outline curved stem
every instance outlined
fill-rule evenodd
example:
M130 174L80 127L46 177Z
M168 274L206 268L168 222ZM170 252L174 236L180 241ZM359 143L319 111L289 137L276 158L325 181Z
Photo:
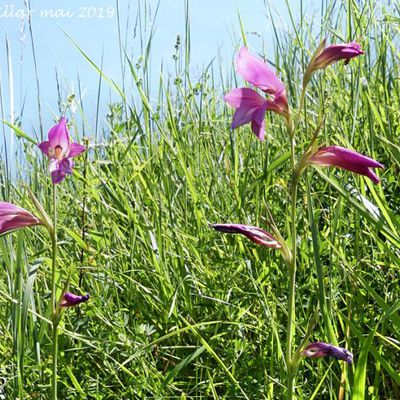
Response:
M52 280L51 284L52 290L51 294L52 316L52 367L51 390L51 400L57 400L57 367L58 345L58 318L57 314L56 283L57 255L57 230L56 226L57 214L57 206L56 185L53 184L53 223L52 246Z

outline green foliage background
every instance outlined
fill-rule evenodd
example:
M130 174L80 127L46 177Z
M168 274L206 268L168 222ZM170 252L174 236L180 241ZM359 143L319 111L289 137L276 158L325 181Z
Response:
M88 138L89 151L78 160L74 174L60 186L59 233L60 248L59 259L64 280L70 274L72 289L92 294L91 302L66 312L60 336L60 399L77 399L216 398L282 399L286 380L283 355L286 332L288 278L285 265L277 252L258 247L241 237L216 234L207 224L217 222L238 222L266 228L266 209L270 210L281 231L289 236L289 145L281 118L268 114L266 143L258 143L248 126L230 132L231 110L224 105L222 94L239 85L232 66L229 76L224 76L221 65L211 64L195 82L189 74L190 46L190 19L186 19L186 34L177 46L175 75L169 80L161 79L157 102L150 100L148 63L122 57L130 79L135 83L135 102L78 47L87 63L92 62L102 84L121 94L121 102L111 105L102 139ZM338 399L341 379L345 378L345 399L400 399L400 306L399 271L400 226L399 169L400 165L399 32L399 2L347 1L327 3L320 21L321 31L310 24L302 14L287 34L276 29L275 54L265 54L286 84L291 108L296 109L301 87L301 76L313 51L324 36L341 43L357 39L366 53L346 66L340 63L315 74L306 97L306 115L301 115L297 155L301 152L323 114L326 118L319 143L351 147L384 163L381 185L375 186L365 178L336 169L309 169L299 186L299 257L296 344L300 343L310 325L315 324L311 339L327 341L328 337L318 307L319 300L318 279L323 283L337 341L354 353L355 363L348 368L332 359L304 360L297 378L299 399ZM43 229L37 228L0 238L0 375L8 381L3 389L8 398L15 398L21 384L28 399L47 399L51 359L49 292L50 246ZM4 164L0 174L2 198L34 211L24 185L29 186L47 210L51 211L51 187L46 163L33 144L23 138L18 142L25 160L16 179L9 180ZM142 59L150 61L152 35L142 33L148 45ZM84 132L72 120L71 133L83 141ZM241 20L242 32L237 45L246 41L245 28L250 22Z

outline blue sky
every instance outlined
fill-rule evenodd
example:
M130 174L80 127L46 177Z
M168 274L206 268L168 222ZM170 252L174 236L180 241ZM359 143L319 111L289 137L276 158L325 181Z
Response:
M84 0L80 1L54 0L31 0L32 27L37 59L44 130L47 131L52 122L52 117L58 114L56 70L63 90L63 101L67 95L78 92L77 78L79 74L84 95L84 106L89 128L94 124L97 94L98 75L79 53L63 31L67 32L99 66L103 52L103 69L106 75L119 82L121 75L118 45L118 33L116 19L116 0ZM251 45L257 50L272 48L272 28L267 17L267 9L263 0L191 0L190 4L192 69L197 72L220 52L228 70L240 32L237 14L239 10L247 32L257 32L251 36ZM5 118L9 119L10 113L6 37L9 41L12 56L15 114L19 116L24 105L22 127L27 132L38 132L38 122L36 99L36 87L29 31L23 0L0 0L0 76ZM184 35L184 0L161 0L155 24L151 66L153 74L157 76L162 62L167 69L172 67L172 57L177 34ZM134 38L134 24L138 9L138 0L119 0L121 20L128 38L128 51L135 59L141 55L139 40ZM273 7L280 16L277 24L284 28L288 18L285 3L272 1ZM110 98L109 88L104 88L100 113L105 116L107 103ZM149 5L152 14L155 10L157 0L139 0L143 12L145 3ZM150 30L150 16L145 29ZM130 23L126 32L125 28L127 19Z

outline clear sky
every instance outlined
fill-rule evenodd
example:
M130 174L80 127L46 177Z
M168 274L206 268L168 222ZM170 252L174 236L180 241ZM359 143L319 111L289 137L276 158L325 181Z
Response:
M53 116L58 115L57 75L62 88L62 100L78 90L77 79L79 75L84 96L84 106L89 131L94 122L99 76L73 45L65 33L69 34L93 60L100 65L103 53L103 69L106 75L119 82L121 75L119 57L116 0L30 0L33 36L36 54L44 130L47 131L52 122ZM288 16L284 1L252 0L191 0L189 4L191 27L191 64L194 71L199 70L220 52L228 69L238 42L240 30L237 16L240 12L246 31L250 33L250 43L255 50L268 49L272 44L272 28L267 16L268 10L265 3L271 4L277 16L276 21L283 30L287 24ZM7 60L6 37L10 43L13 77L15 114L18 118L23 108L22 129L29 133L38 131L38 122L36 100L37 94L30 37L25 5L23 0L0 0L0 77L5 119L10 120L10 92ZM173 67L172 59L177 33L184 37L184 0L161 0L155 24L151 65L152 71L156 76L162 63L166 69ZM143 14L147 4L151 12L142 28L148 31L158 2L154 0L119 0L120 17L123 27L122 35L127 38L129 54L137 59L141 54L138 26L135 33L135 21L140 6ZM110 95L109 89L104 87L100 113L105 116ZM295 11L299 1L292 1Z

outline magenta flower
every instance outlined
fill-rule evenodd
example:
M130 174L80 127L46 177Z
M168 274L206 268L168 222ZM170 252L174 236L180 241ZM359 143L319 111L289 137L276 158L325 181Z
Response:
M239 224L212 224L209 226L215 229L215 230L226 233L238 234L242 234L255 243L261 245L271 248L279 249L283 246L269 233L262 229L257 227Z
M346 65L349 61L349 60L365 53L361 49L361 45L355 42L344 44L337 44L331 45L325 48L325 39L318 48L312 58L308 66L304 76L304 84L307 84L311 77L314 72L319 69L324 68L340 60L344 60Z
M353 362L353 354L346 349L322 342L316 342L308 345L302 352L303 356L313 358L318 358L328 356L332 357L339 360L342 360L350 364Z
M63 307L70 307L78 305L83 302L87 301L91 295L87 294L83 296L77 295L76 295L70 292L65 292L60 302L60 306Z
M4 202L0 202L0 235L11 231L31 226L44 224L41 220L26 210L15 205L10 203Z
M309 158L308 163L313 165L322 166L335 166L362 175L366 176L372 180L376 184L380 182L379 177L370 168L383 168L384 166L378 162L368 157L349 149L338 146L331 146L329 147L325 147L320 149Z
M351 43L343 44L335 44L327 47L322 50L317 57L313 60L314 70L324 68L340 60L345 60L346 65L349 61L349 60L365 53L361 49L361 45L355 42Z
M67 128L67 123L65 117L62 117L58 123L49 130L48 137L49 140L38 144L38 146L43 153L50 158L49 172L50 170L53 184L57 184L64 180L66 174L72 174L72 169L74 164L72 160L73 157L77 156L86 150L84 146L77 143L71 143L70 140Z
M238 88L233 90L225 95L225 101L231 106L236 109L231 126L234 129L250 122L253 133L257 136L259 140L263 141L265 134L265 115L267 110L275 112L289 118L289 109L286 94L285 87L281 80L277 77L274 71L261 60L249 52L246 47L242 47L236 59L236 68L238 73L248 82L270 95L273 99L267 99L254 90L247 88Z

